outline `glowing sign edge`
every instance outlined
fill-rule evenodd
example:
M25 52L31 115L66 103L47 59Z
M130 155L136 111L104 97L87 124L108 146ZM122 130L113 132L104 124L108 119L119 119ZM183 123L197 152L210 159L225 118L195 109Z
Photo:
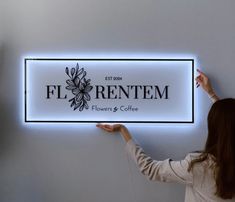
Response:
M176 124L183 124L187 123L192 124L195 122L195 115L194 104L195 106L194 99L194 69L195 63L194 59L186 58L176 58L172 59L168 58L167 59L161 58L122 58L107 58L109 59L101 58L51 58L24 58L24 122L27 123L105 123L147 123L160 123L167 124L171 123ZM31 60L46 61L56 61L54 60L61 61L70 61L74 60L81 61L143 61L173 61L177 62L177 61L181 62L185 61L187 62L191 62L192 66L192 113L192 117L190 121L123 121L119 120L115 121L106 121L108 120L100 121L61 121L43 120L45 121L29 120L27 118L27 61L33 61Z

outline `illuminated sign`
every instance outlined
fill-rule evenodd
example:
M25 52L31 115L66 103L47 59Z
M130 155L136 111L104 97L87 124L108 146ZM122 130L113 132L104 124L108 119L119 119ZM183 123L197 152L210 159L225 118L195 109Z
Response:
M61 59L25 58L25 122L112 122L135 123L194 123L194 59Z

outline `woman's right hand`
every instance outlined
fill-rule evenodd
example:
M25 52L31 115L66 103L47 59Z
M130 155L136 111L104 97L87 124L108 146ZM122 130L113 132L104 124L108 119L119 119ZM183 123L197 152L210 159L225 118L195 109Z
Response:
M120 124L112 124L114 125L106 124L97 124L96 127L97 127L104 130L104 131L112 133L115 132L120 132L123 137L127 143L131 138L132 140L132 137L128 130L124 125Z
M108 124L97 124L96 127L100 128L107 132L121 132L122 128L126 127L125 126L121 124L112 124L114 125Z
M212 87L211 83L209 79L203 72L198 69L197 68L197 72L200 74L196 77L195 81L196 79L196 83L197 87L201 86L209 95L213 95L214 93L214 91Z

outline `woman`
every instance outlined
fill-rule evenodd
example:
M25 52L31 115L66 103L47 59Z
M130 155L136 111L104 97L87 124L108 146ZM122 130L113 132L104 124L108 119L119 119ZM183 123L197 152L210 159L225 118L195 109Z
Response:
M208 94L214 103L212 106L208 115L208 136L205 148L201 153L191 153L186 156L184 160L178 161L172 161L170 158L163 161L157 161L152 159L144 153L143 149L133 141L131 134L125 126L120 124L108 125L99 124L96 126L108 132L120 132L127 143L127 149L131 156L137 164L141 172L151 180L154 180L166 182L178 182L186 185L185 202L198 202L202 201L209 202L235 201L235 99L229 99L219 100L213 89L207 76L202 72L198 70L199 75L196 79L197 87L201 86Z

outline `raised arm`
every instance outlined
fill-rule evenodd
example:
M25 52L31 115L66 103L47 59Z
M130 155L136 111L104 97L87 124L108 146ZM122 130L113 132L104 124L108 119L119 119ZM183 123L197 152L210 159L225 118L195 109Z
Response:
M201 71L197 69L197 72L200 74L195 78L197 87L201 86L206 93L207 93L209 97L212 101L213 103L217 101L218 99L219 101L219 97L216 94L213 88L212 87L211 83L209 79L206 75L206 74Z
M105 124L97 124L97 128L98 127L110 133L115 132L119 132L123 137L126 142L126 147L128 152L137 165L141 173L146 176L149 180L167 182L176 182L186 184L192 184L193 179L192 174L188 169L191 158L189 154L185 159L179 161L172 161L171 159L167 159L163 161L158 161L153 159L145 153L143 149L132 139L131 135L128 130L124 125L118 124L111 125Z

